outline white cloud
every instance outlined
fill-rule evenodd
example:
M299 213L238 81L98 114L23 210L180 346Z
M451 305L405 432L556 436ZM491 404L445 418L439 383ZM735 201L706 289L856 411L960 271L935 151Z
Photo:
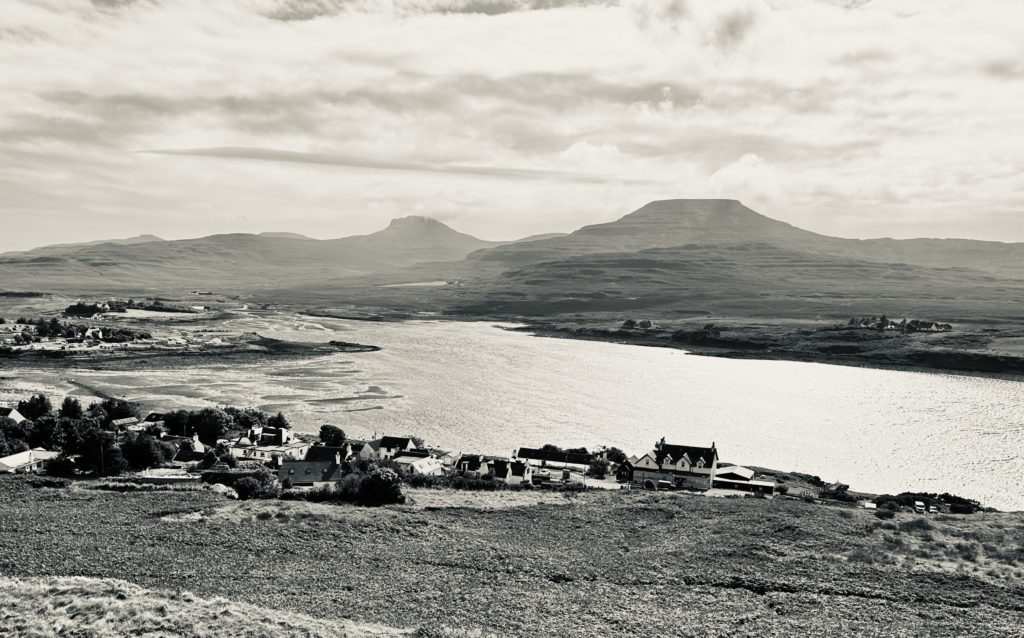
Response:
M395 0L147 0L86 3L82 0L6 0L0 44L0 215L20 221L6 227L2 249L144 232L176 236L285 227L325 237L367 231L408 210L440 211L467 230L496 238L556 230L617 216L654 198L717 195L743 198L766 211L818 231L858 235L955 235L1024 240L1024 227L1011 221L1024 209L1024 166L1019 141L1024 134L1024 47L1019 36L1024 4L1009 0L892 0L868 3L844 0ZM192 156L142 156L141 149L272 148L353 162L289 163ZM550 179L506 179L433 167L548 170ZM406 167L402 172L366 170L373 161ZM622 181L578 179L577 173L611 174Z

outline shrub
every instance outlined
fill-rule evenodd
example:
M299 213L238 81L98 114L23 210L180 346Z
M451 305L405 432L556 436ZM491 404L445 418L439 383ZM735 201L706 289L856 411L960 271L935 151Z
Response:
M62 453L61 455L49 461L45 464L45 471L49 476L63 477L73 476L75 469L75 464L73 460Z
M70 486L71 482L70 480L64 478L42 477L32 477L28 482L29 485L35 488L66 488Z
M359 502L365 505L376 506L395 503L405 503L405 497L402 491L401 479L398 474L387 468L378 468L363 476L359 486Z
M890 509L876 509L874 513L875 517L882 520L888 520L894 518L896 514L894 510Z
M240 500L257 499L261 489L261 485L255 478L246 476L234 482L234 487Z
M916 518L899 524L900 530L905 532L916 531L926 531L934 529L934 525L928 520L924 518Z

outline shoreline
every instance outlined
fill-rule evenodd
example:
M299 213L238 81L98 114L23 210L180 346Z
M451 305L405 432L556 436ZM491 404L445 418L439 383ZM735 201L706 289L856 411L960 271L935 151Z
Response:
M514 322L524 324L518 327L500 327L506 330L526 333L536 337L593 341L645 347L664 348L683 351L690 355L741 360L789 361L895 371L941 374L976 377L1008 381L1024 382L1024 373L992 371L933 365L905 359L896 361L881 361L873 358L789 350L732 349L724 347L695 345L644 334L630 336L611 334L611 330L592 328L576 328L528 321L522 318Z

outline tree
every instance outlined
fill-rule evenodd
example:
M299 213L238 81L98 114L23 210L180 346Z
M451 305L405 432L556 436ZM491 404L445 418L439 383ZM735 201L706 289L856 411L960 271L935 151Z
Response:
M28 450L29 448L28 444L24 441L20 439L13 439L9 438L0 430L0 456L6 456Z
M0 433L8 440L18 440L28 442L31 437L32 423L27 421L19 423L8 417L0 417Z
M78 461L78 466L83 470L101 476L112 476L120 474L127 469L128 464L124 457L120 448L116 444L113 437L110 433L97 429L92 429L84 434L81 452Z
M628 460L626 453L622 450L616 447L607 448L606 455L608 460L616 464L620 465Z
M73 460L66 455L63 454L45 463L45 473L51 476L66 477L74 475L75 465Z
M596 478L602 479L606 477L610 465L608 460L600 458L593 459L589 466L588 473L592 476Z
M204 469L208 469L212 467L219 461L218 457L215 451L211 449L206 451L199 463L199 466Z
M231 423L231 419L224 411L214 408L204 408L190 413L188 421L188 429L198 435L200 441L207 445L214 446L219 438L225 434Z
M290 424L282 412L278 412L277 415L270 417L267 421L267 426L274 428L288 429L291 427Z
M141 415L139 411L138 406L125 400L112 397L104 400L100 405L107 415L106 425L115 420L134 417L138 419Z
M147 469L158 465L167 460L167 451L162 448L157 440L147 434L143 433L127 439L122 443L121 448L122 453L129 466L136 469Z
M63 418L78 419L82 417L84 412L80 401L76 398L68 396L62 402L59 412L59 416Z
M252 408L248 408L240 409L232 406L224 408L225 413L231 418L235 429L248 430L267 425L268 421L267 415L258 409Z
M325 445L339 447L345 444L346 437L346 433L339 427L332 425L326 424L321 426L319 433L319 438Z
M33 420L52 413L52 405L49 399L43 394L37 394L24 401L20 401L17 407L17 411L23 415L26 419Z
M177 436L190 436L192 433L189 427L189 421L190 415L188 411L182 410L177 410L171 412L165 413L163 418L165 427L168 433Z

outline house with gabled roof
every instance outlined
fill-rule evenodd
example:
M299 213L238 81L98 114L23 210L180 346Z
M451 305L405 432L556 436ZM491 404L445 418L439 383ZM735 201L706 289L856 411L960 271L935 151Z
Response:
M45 462L58 457L59 453L46 450L40 447L35 448L0 458L0 473L22 473L35 472L43 468Z
M278 470L278 479L283 484L289 484L293 487L307 487L311 488L334 487L341 481L344 475L343 460L339 452L335 452L332 457L321 460L302 460L284 459Z
M380 459L391 459L403 452L414 450L416 446L411 437L405 437L383 436L379 441L379 445L377 450L377 454Z
M712 487L717 469L719 457L714 443L709 447L668 444L663 437L656 445L654 449L641 457L633 464L632 481L641 484L648 480L655 482L666 481L677 487L706 490Z
M10 407L0 406L0 417L9 418L19 424L27 419L21 414L20 414L16 408Z

